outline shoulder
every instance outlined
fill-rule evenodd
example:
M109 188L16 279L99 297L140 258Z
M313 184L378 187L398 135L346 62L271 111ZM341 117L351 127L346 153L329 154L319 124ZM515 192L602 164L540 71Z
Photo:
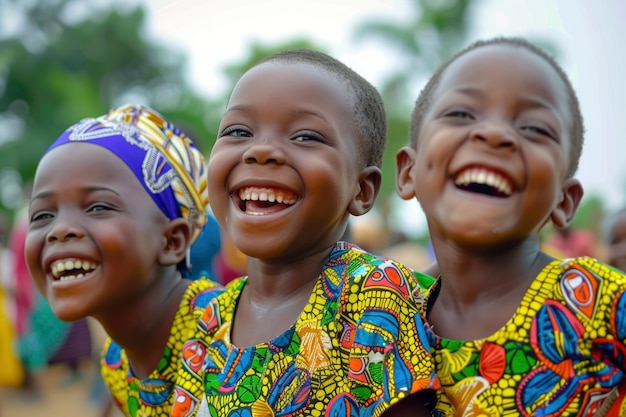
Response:
M192 308L205 308L210 300L222 293L225 289L223 286L207 278L201 278L191 282L187 288L183 297L183 301L187 301Z
M562 300L577 316L584 323L591 328L597 330L598 326L608 325L620 340L626 338L626 287L626 274L621 271L590 257L579 257L552 262L547 266L537 279L534 285L539 288L555 288L551 296L558 300Z
M173 335L182 328L195 328L196 320L200 318L211 301L225 290L222 286L208 279L201 278L190 282L186 289L180 302L178 310L174 319L171 334Z
M358 299L375 298L381 301L385 297L387 305L398 303L421 304L422 297L420 286L421 279L424 285L428 286L430 281L427 276L414 272L403 264L391 259L369 253L354 245L349 248L345 255L350 261L346 268L344 279L344 292L358 295Z
M199 318L197 324L200 338L205 338L210 334L214 333L221 327L223 323L232 320L241 290L247 281L247 277L242 277L233 280L223 287L211 297Z
M128 363L123 348L109 337L103 346L101 353L100 366L100 371L103 379L106 385L118 403L125 403L124 399L126 398L128 388L126 382L129 369Z
M562 272L559 281L559 285L566 299L574 299L578 302L592 303L597 307L608 304L617 313L626 311L626 274L622 271L591 257L580 257L562 261ZM619 313L620 317L625 314Z
M594 258L587 256L562 260L559 265L559 270L557 273L563 286L563 282L580 283L585 283L592 281L603 286L605 291L620 292L626 289L626 274L622 271L617 269Z
M350 360L360 363L369 372L375 369L389 377L382 380L382 387L385 397L380 397L377 407L383 410L391 403L410 394L439 387L439 381L435 373L435 366L424 328L424 322L420 313L422 301L418 277L425 280L426 285L434 280L429 277L414 273L404 265L396 261L362 251L353 258L359 261L346 280L342 304L344 327L350 331ZM360 380L354 384L357 388L361 386ZM362 250L353 248L357 252Z

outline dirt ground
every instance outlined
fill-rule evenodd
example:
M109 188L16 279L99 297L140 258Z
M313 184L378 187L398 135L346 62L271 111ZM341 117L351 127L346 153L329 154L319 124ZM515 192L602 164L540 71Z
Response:
M62 364L52 365L37 375L37 382L41 390L41 396L37 398L27 397L14 390L6 388L0 388L0 417L104 417L103 409L95 400L90 399L94 385L96 366L88 361L81 365L78 377L73 377L66 366ZM115 409L105 417L124 417L119 411Z

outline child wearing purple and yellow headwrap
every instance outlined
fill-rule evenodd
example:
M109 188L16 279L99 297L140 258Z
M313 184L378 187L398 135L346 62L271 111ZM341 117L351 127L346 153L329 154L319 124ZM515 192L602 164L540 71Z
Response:
M135 416L140 404L150 404L155 415L169 415L175 393L172 386L181 362L183 344L190 341L205 305L223 289L207 279L192 281L183 278L190 271L189 248L199 236L206 221L208 203L204 158L186 135L153 110L144 106L128 105L117 108L98 118L82 120L69 128L49 147L38 166L29 211L30 221L26 244L26 257L33 280L59 318L69 321L91 316L98 320L110 337L103 349L102 374L118 405L126 415Z

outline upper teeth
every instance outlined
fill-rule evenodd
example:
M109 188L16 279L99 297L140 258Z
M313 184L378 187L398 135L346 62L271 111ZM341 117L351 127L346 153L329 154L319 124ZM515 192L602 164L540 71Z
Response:
M63 260L59 260L54 262L51 267L51 271L54 277L61 280L69 280L84 277L84 273L95 269L97 265L94 263L87 260L73 259L65 259ZM67 275L61 276L66 271L73 271L75 270L79 273L71 275Z
M507 178L495 172L480 168L471 168L464 171L456 177L455 184L459 185L480 184L484 184L495 188L499 191L507 195L512 195L512 185Z
M267 188L246 187L239 190L239 196L242 200L246 200L276 202L284 204L295 204L297 197L290 191Z

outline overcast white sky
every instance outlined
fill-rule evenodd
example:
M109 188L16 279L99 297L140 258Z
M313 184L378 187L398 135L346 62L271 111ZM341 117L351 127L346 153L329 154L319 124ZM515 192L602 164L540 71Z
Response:
M586 142L578 175L588 193L600 193L612 209L626 204L626 134L621 130L626 116L626 1L615 0L477 0L473 21L474 29L470 40L498 35L516 35L548 39L557 45L561 51L560 62L568 73L579 96L587 129ZM335 56L377 85L393 61L389 52L374 42L354 43L350 36L358 21L375 16L387 16L402 19L408 0L140 0L149 7L149 35L186 53L189 59L191 83L210 96L224 91L220 68L227 64L237 62L246 57L249 45L255 40L270 44L298 36L305 36L325 47ZM418 228L423 223L418 217L411 220Z

